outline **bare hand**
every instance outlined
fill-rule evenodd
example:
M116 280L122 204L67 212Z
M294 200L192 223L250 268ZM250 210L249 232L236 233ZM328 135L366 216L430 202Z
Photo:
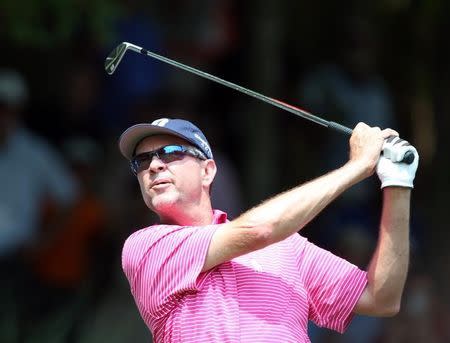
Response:
M391 136L400 136L395 130L387 129L382 130L378 127L372 127L360 122L356 126L350 139L350 161L360 164L363 169L364 176L367 177L373 174L378 161L379 160L384 140Z

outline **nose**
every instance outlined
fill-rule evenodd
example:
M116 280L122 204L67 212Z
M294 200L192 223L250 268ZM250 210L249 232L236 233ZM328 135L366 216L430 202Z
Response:
M150 171L154 173L162 171L166 168L166 164L161 161L157 156L153 156L149 166Z

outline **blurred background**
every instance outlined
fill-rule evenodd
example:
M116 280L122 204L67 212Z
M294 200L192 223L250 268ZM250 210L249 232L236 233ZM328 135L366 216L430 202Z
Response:
M128 125L164 117L179 117L191 120L203 129L211 144L220 170L212 193L215 207L226 210L232 218L266 198L346 163L348 138L229 89L135 53L127 53L115 75L107 76L102 65L107 55L120 42L127 41L302 108L352 128L360 121L376 126L395 128L418 149L421 159L413 194L411 236L411 266L400 314L388 320L357 316L344 336L310 325L312 342L450 342L450 261L447 198L450 189L449 142L450 74L448 31L450 3L443 0L318 1L186 0L147 1L95 0L23 1L3 0L0 5L0 248L1 283L0 342L151 342L151 337L137 311L121 268L121 246L129 234L156 221L141 199L138 184L118 150L117 138ZM347 191L301 232L312 241L365 269L376 242L381 196L376 175Z

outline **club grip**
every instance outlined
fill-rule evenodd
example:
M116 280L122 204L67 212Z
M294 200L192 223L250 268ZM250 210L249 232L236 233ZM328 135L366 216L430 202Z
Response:
M414 153L411 151L407 151L404 156L401 162L407 164L412 164L415 158Z
M414 162L415 156L413 152L409 150L410 151L406 151L405 154L402 159L399 163L411 164ZM396 138L396 136L392 136L394 135L390 136L386 139L387 142L391 142L392 140ZM409 146L409 143L408 144Z
M352 133L352 129L349 128L338 123L332 121L328 121L328 125L327 127L334 130L344 134L351 135Z
M338 123L332 121L328 121L327 126L329 128L344 134L351 135L353 130L345 126ZM411 151L407 151L404 156L402 160L399 162L407 164L412 164L415 158L414 153Z

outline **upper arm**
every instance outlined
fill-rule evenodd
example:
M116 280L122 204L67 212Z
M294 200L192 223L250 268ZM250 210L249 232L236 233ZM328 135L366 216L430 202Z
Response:
M149 313L155 317L163 316L170 312L175 304L174 297L182 296L186 292L195 292L200 289L207 273L200 275L211 238L219 225L212 225L204 227L157 226L138 231L129 237L124 245L122 253L122 266L130 284L132 293L140 310Z
M233 221L221 225L215 232L212 237L207 253L202 271L203 272L208 270L220 264L239 256L243 255L252 251L260 249L268 245L268 229L261 227L244 227Z
M343 333L350 323L355 306L367 283L367 277L366 273L347 261L309 242L306 242L298 263L302 281L308 294L309 312L309 319L313 321L319 326L323 326Z

